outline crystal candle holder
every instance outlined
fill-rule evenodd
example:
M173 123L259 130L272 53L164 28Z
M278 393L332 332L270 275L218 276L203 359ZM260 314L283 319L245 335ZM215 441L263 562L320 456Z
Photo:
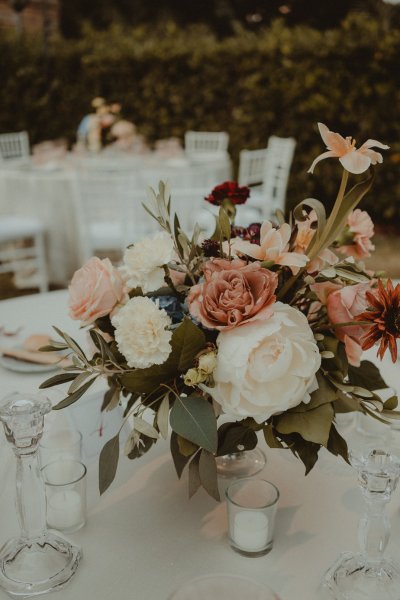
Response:
M229 530L229 540L232 548L243 555L252 557L265 555L272 549L275 518L279 493L275 485L267 481L260 479L245 478L234 482L229 486L226 492Z
M20 527L20 536L7 541L0 551L0 586L13 598L26 598L60 589L74 576L82 556L80 548L72 544L62 537L46 529L46 505L44 485L37 459L38 444L43 432L44 417L51 409L51 401L41 396L13 394L3 400L0 405L0 419L3 423L7 441L11 444L16 458L16 509Z
M324 590L336 600L398 600L400 596L400 567L390 559L384 557L384 553L389 540L390 532L390 523L385 511L387 505L398 483L400 472L400 461L398 457L384 450L371 450L359 455L351 454L351 464L357 469L359 484L362 491L364 502L364 513L359 522L359 539L360 551L356 553L344 552L327 572L324 577L322 583Z

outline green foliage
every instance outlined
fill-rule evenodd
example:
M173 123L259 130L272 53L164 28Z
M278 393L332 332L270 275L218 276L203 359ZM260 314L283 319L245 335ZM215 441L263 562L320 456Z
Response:
M150 142L163 137L182 136L187 129L226 130L230 135L230 151L236 162L241 148L265 148L269 135L294 136L298 142L288 193L288 206L292 207L306 197L332 200L336 195L337 161L329 160L316 167L316 174L322 171L323 177L310 176L306 172L313 159L323 151L323 144L313 124L322 121L335 131L354 136L359 145L371 136L392 146L378 172L375 185L362 204L379 221L391 222L400 216L398 165L400 158L400 123L398 116L400 93L400 29L385 28L380 20L360 14L349 16L340 28L322 32L303 26L287 27L279 20L256 33L239 28L229 37L219 39L203 26L181 28L167 21L161 26L141 26L127 32L115 26L106 32L87 31L82 40L56 40L44 56L41 45L27 38L19 43L4 35L0 40L0 65L2 76L2 94L0 100L0 131L28 129L33 143L46 139L65 137L72 143L79 120L89 111L91 99L97 95L122 101L124 116L134 121Z

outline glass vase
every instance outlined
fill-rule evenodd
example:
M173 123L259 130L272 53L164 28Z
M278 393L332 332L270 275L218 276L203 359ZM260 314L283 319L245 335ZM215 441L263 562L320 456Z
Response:
M387 505L397 485L400 473L400 460L395 456L383 450L372 450L361 456L351 456L351 463L357 470L364 501L364 513L359 522L359 538L360 552L355 554L351 553L343 553L334 565L327 572L323 581L323 586L335 600L400 600L400 567L391 560L383 557L390 535L390 523L385 511Z
M258 448L228 454L216 457L217 470L218 476L229 479L230 478L235 478L250 477L262 471L266 464L266 458L264 453Z
M41 476L37 457L38 445L43 432L45 414L51 410L51 404L47 397L13 394L3 400L0 406L0 419L3 424L7 441L11 444L16 458L16 511L20 527L20 534L18 538L11 539L0 549L0 586L13 598L26 598L60 589L74 576L82 555L80 548L72 544L56 533L46 529L46 507L44 483Z

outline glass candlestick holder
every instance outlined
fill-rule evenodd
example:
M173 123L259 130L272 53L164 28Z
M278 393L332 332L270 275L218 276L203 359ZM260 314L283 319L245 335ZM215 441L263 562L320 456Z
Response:
M351 553L343 553L325 575L322 584L324 589L336 600L400 600L400 567L390 559L384 557L390 534L390 523L385 511L386 506L390 500L399 480L400 472L400 461L398 457L384 450L369 450L363 456L351 454L351 464L356 468L364 502L364 512L359 523L359 538L360 552L355 554Z
M11 444L16 458L16 510L20 528L19 538L10 539L0 550L0 587L13 598L26 598L60 589L72 578L79 564L82 555L79 547L73 545L62 537L46 528L46 505L44 483L41 476L37 456L38 445L43 432L44 417L51 409L51 402L42 396L13 394L0 402L0 419L3 424L7 441Z

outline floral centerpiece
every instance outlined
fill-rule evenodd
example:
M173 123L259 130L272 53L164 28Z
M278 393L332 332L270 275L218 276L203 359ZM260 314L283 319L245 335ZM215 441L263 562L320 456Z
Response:
M144 208L160 223L160 232L127 248L121 268L115 269L108 259L91 258L73 277L70 287L70 316L86 325L95 348L93 356L88 356L68 334L57 330L61 338L43 350L70 350L74 364L42 384L42 388L70 381L67 397L54 408L61 409L82 397L98 377L107 378L108 387L100 408L106 412L123 403L125 419L133 424L124 452L132 460L149 451L158 438L170 436L171 452L179 478L188 464L190 495L201 486L218 499L216 457L256 447L260 431L270 448L286 448L303 461L307 473L313 468L322 447L347 460L347 447L336 427L336 414L357 411L383 421L396 414L397 397L383 401L376 391L387 387L374 363L361 360L362 350L379 343L379 357L389 348L394 361L397 355L396 340L400 335L400 287L366 269L361 261L372 252L373 223L367 213L356 206L373 185L373 165L382 162L382 155L371 148L389 148L371 139L357 149L353 141L318 125L327 149L311 166L310 173L322 158L338 157L344 169L338 195L328 218L322 203L314 199L303 200L294 210L287 223L279 212L276 222L252 223L248 228L234 225L236 205L246 202L250 190L229 181L217 187L205 200L220 207L213 237L204 240L198 226L190 237L181 228L178 215L171 215L169 188L160 182L158 193L151 190L151 204ZM115 476L119 453L118 435L106 443L100 455L100 492L105 491ZM349 174L368 174L347 192ZM217 422L223 413L224 424Z

